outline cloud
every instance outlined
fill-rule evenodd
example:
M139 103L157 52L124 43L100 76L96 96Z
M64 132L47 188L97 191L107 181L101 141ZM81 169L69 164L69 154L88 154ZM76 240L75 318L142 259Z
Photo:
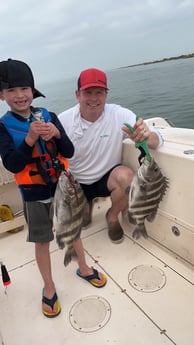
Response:
M18 2L8 1L1 3L0 12L1 28L0 32L1 52L1 59L15 58L25 61L30 65L40 82L60 78L67 78L78 74L82 69L95 66L106 70L124 65L128 65L161 58L193 52L193 37L194 31L193 24L194 4L193 0L123 0L119 2L115 0L97 1L85 0L81 2L77 0L32 0L22 0Z

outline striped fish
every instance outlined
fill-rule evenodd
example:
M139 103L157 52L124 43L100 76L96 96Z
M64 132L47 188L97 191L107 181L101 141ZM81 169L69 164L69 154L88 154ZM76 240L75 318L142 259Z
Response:
M144 223L146 219L151 222L153 221L156 215L159 204L163 197L168 187L168 180L161 172L159 167L152 157L150 163L145 157L141 165L137 171L132 181L129 192L129 199L128 218L130 223L135 224L135 228L132 235L134 239L138 240L141 235L146 238L147 236L146 228Z
M54 211L53 218L53 226L56 233L56 240L58 245L60 249L66 248L64 260L64 265L67 266L71 261L72 256L75 256L73 245L73 241L80 238L80 236L83 220L83 213L86 202L86 199L79 183L75 180L73 176L69 170L62 172L59 178L54 197L53 206Z

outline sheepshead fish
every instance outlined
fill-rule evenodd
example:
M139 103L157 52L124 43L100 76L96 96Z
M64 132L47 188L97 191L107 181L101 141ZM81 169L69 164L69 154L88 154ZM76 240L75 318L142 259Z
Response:
M69 170L62 172L59 178L54 197L53 204L53 226L56 233L56 240L58 245L60 249L66 248L64 260L64 265L67 266L71 261L72 256L75 256L73 245L73 240L79 239L81 231L83 220L83 213L86 202L86 199L79 183L75 180L73 176Z
M150 163L145 157L141 165L137 171L132 181L129 192L129 203L128 216L129 222L136 225L132 235L134 239L138 240L142 234L146 238L148 237L144 222L146 219L151 222L153 221L155 217L160 203L168 187L168 178L163 175L158 165L152 157Z

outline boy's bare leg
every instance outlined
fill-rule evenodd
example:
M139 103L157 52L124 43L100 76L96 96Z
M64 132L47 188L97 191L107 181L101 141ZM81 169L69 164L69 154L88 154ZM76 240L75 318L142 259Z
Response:
M51 265L51 261L49 249L50 244L49 242L47 243L35 243L35 254L38 267L41 275L44 282L44 296L48 298L49 299L51 299L56 291L55 290L55 286L52 278ZM52 311L51 307L46 304L44 304L44 310L49 312L54 311L55 313L57 310L56 302Z
M74 240L73 244L75 251L77 255L79 268L80 270L81 275L84 276L92 275L93 273L93 269L87 265L85 258L84 248L83 247L82 241L83 240L79 239L75 241ZM102 274L99 271L99 277L102 281L103 278ZM99 283L99 280L97 279L95 279L94 282Z

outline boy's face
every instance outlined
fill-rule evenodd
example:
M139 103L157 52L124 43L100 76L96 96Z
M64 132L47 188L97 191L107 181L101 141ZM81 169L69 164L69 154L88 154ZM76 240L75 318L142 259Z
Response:
M30 87L13 87L15 88L5 89L0 93L0 98L1 100L5 100L6 102L10 107L11 111L18 114L18 115L25 116L29 115L31 111L30 110L30 106L33 100L33 95L32 88Z

